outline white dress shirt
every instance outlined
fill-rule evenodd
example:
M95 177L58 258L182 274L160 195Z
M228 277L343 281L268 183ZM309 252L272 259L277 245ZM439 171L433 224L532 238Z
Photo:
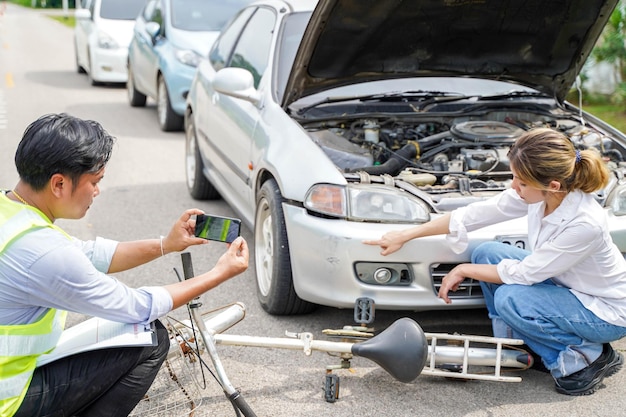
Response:
M70 240L60 232L51 228L42 228L27 233L15 241L0 256L0 325L25 324L38 320L50 307L90 315L125 323L148 323L170 311L172 307L172 297L163 287L144 287L137 289L130 288L112 276L106 274L118 242L101 238L91 241Z
M603 320L616 325L626 326L626 260L610 237L605 210L599 205L592 195L578 191L570 192L555 211L544 217L545 203L526 204L512 188L497 196L485 201L474 203L454 211L451 216L449 241L456 250L467 248L467 232L507 220L528 215L528 240L531 254L521 261L506 258L497 265L498 274L505 284L531 285L551 278L556 284L569 288L586 307Z

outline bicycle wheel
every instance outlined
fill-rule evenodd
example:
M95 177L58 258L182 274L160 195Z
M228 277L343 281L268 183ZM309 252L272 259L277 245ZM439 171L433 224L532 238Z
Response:
M188 360L182 353L168 357L147 393L131 413L129 417L170 417L189 416L200 417L207 414L201 413L202 397L201 392L193 376L185 362Z

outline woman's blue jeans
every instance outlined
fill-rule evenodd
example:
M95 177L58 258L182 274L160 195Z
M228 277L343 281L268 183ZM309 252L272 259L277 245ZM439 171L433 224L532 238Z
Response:
M91 351L63 358L36 369L25 398L15 416L20 417L88 417L127 417L143 397L151 385L167 355L170 345L168 332L159 320L155 321L158 345L154 346L103 349Z
M484 296L495 337L517 338L522 340L538 355L554 377L558 378L569 375L586 367L596 360L602 352L602 344L617 340L626 336L626 327L610 324L599 318L584 306L568 288L556 285L550 280L532 285L480 283ZM503 259L523 259L529 252L516 247L498 242L485 242L477 247L472 254L472 264L497 264Z

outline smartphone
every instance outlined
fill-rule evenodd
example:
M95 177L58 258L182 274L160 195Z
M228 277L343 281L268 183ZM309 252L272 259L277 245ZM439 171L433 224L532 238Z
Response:
M241 219L202 214L196 216L195 236L209 240L231 243L240 235Z

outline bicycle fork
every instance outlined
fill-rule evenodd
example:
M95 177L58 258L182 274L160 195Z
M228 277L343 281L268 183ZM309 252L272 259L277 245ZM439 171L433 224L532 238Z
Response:
M224 367L218 355L214 336L208 329L199 310L201 304L197 299L188 303L193 320L198 327L205 349L212 362L219 381L226 396L231 402L237 411L241 411L245 417L256 417L256 415L236 388L231 383L227 375ZM189 279L194 276L191 255L187 252L181 254L184 278Z

